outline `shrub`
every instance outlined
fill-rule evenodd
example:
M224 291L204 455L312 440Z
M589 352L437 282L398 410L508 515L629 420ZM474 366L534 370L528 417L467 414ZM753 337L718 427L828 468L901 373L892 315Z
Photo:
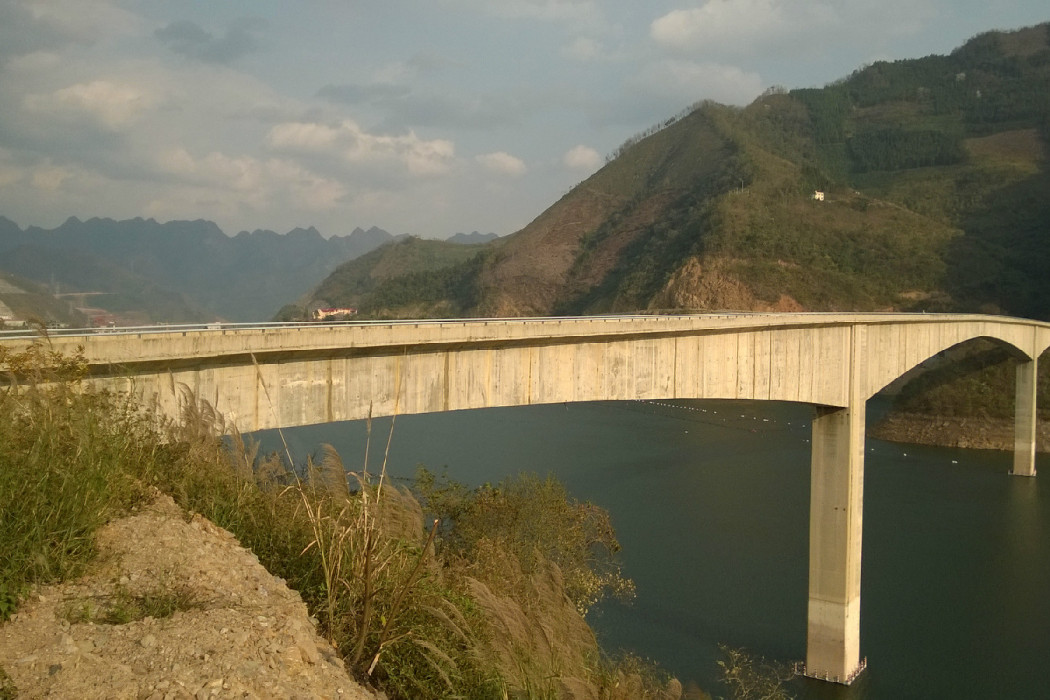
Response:
M797 674L793 668L771 662L753 655L745 649L735 648L719 644L724 659L718 661L723 683L729 691L732 700L790 700L794 697L784 685Z
M581 503L569 497L564 488L552 475L542 479L533 474L523 474L504 480L494 487L487 484L472 490L445 478L439 479L422 467L417 473L416 484L426 508L444 523L444 545L450 554L474 561L476 570L493 557L477 557L479 551L501 552L514 558L522 573L526 576L536 570L542 560L550 561L561 570L567 595L583 615L597 602L609 595L629 600L634 594L634 583L622 575L621 565L615 556L620 548L607 511L589 503ZM498 565L494 571L480 572L487 583L497 583L509 569ZM507 581L506 586L512 589L516 582Z

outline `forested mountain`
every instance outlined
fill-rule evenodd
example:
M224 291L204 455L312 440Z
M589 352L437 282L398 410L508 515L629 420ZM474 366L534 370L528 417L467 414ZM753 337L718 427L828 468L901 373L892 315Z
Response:
M219 319L235 321L265 320L271 317L284 301L302 294L344 260L356 257L396 238L382 229L355 229L351 234L325 239L315 228L297 229L283 235L267 230L246 231L229 238L212 222L200 220L159 223L152 219L115 220L94 218L84 222L72 217L53 231L30 226L24 230L0 216L0 269L16 273L51 287L52 291L93 293L93 303L142 322L159 321L171 322Z
M414 237L407 237L342 264L315 289L296 303L285 306L277 316L277 321L308 320L310 307L355 307L365 317L383 317L393 314L420 317L454 315L458 309L473 305L476 301L469 297L472 287L457 288L471 264L486 247L482 244L456 243L454 237L446 241L426 240Z
M480 244L489 242L499 237L494 233L489 233L483 234L477 231L474 231L468 234L464 233L457 233L447 239L448 243L461 244Z
M417 272L384 281L385 304L372 304L365 295L359 304L392 315L415 315L423 308L440 315L509 315L604 312L649 309L909 310L984 311L1050 319L1050 176L1046 165L1050 132L1050 45L1047 24L1014 32L993 32L976 37L950 55L872 64L823 89L771 90L743 109L706 102L625 143L610 161L519 232L490 244L477 256L440 272ZM393 302L395 288L407 299L401 307Z

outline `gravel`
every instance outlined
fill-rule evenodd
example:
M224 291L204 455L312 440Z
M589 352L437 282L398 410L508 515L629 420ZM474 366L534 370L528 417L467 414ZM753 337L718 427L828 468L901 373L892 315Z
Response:
M175 699L232 698L335 698L351 700L376 700L381 697L351 680L334 648L317 633L300 596L271 574L226 531L197 515L189 517L167 496L158 494L153 503L103 528L98 535L99 556L87 575L70 583L36 588L14 617L0 628L0 664L20 691L20 697ZM146 617L121 624L103 624L104 613L130 601L165 594L180 601L180 609L164 618Z

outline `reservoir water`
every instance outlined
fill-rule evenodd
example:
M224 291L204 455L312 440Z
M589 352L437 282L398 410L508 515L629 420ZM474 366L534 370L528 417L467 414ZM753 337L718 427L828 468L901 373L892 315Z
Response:
M669 401L665 402L611 402L490 409L396 418L389 470L407 479L419 463L472 486L524 471L555 474L575 497L609 509L621 543L625 572L637 583L638 597L631 605L605 603L589 617L606 649L628 649L718 696L718 643L741 647L770 660L787 663L804 660L806 636L810 406L754 402ZM1012 477L1010 453L922 447L867 440L865 464L861 644L869 669L849 688L803 679L794 680L789 687L800 698L866 699L935 698L1050 698L1050 503L1050 464L1039 478ZM327 442L336 447L348 468L359 468L366 436L363 421L294 428L283 432L297 461ZM258 434L266 451L282 449L275 431ZM373 422L373 435L385 442L389 418Z

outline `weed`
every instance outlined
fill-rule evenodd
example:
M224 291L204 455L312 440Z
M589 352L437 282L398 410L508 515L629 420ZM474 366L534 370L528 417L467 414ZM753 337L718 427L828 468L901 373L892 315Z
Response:
M0 700L15 700L18 696L18 688L7 674L1 666L0 669Z
M157 445L149 430L150 419L126 398L85 389L80 382L85 364L81 355L63 359L39 341L18 352L0 346L0 380L7 380L0 392L0 500L0 616L8 618L31 583L56 581L76 572L94 554L93 532L113 516L143 499L146 491L134 475L155 457Z
M21 598L24 593L24 586L15 581L5 580L0 580L0 621L7 621L15 611Z
M149 618L160 619L171 617L175 612L201 608L201 603L190 589L182 587L164 587L137 593L130 592L126 587L119 586L113 594L69 601L59 613L70 623L88 623L120 625Z

